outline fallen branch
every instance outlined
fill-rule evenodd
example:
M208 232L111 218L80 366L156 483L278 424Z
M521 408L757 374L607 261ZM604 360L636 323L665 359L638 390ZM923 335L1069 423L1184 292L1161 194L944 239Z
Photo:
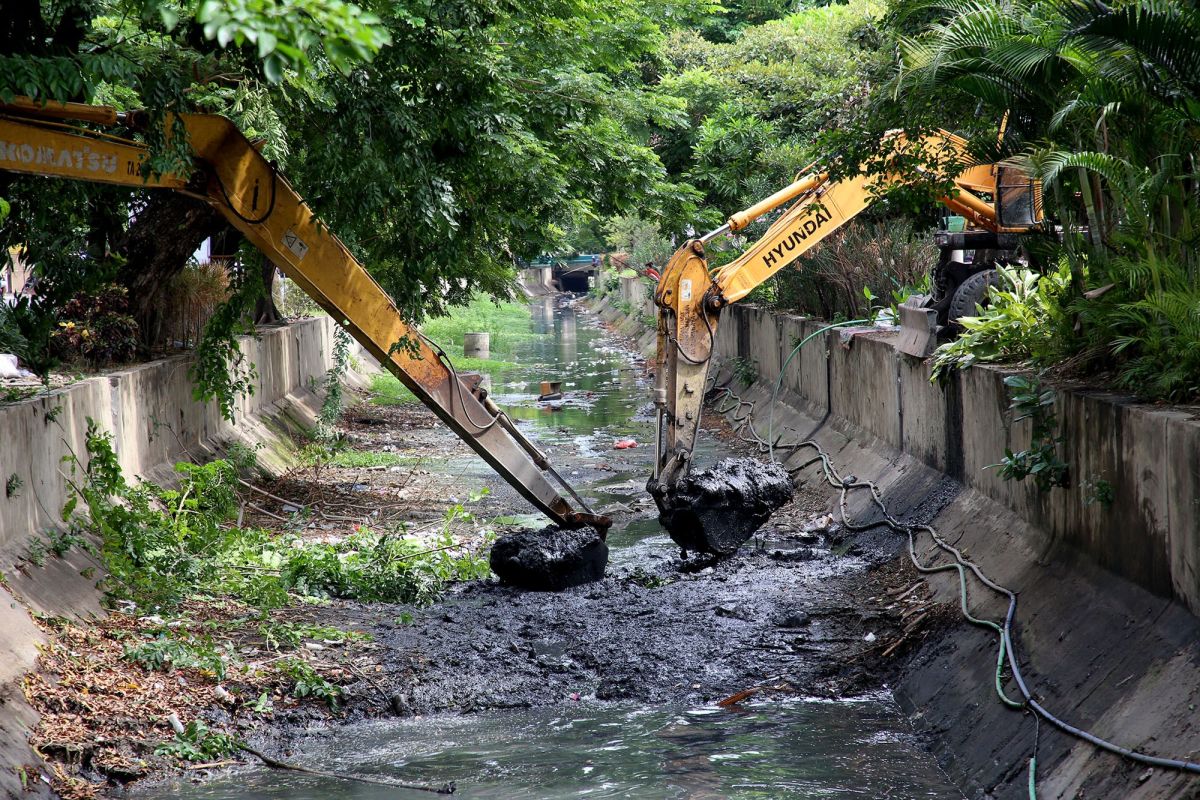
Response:
M223 760L218 761L192 765L188 765L184 766L184 770L188 771L192 771L217 768L245 763L238 760Z
M717 706L728 708L735 706L743 701L756 694L762 689L759 685L745 690L740 691L717 702Z
M305 504L286 500L259 487L239 477L238 482L242 485L269 498L277 501L282 504L294 506L302 510L305 508Z
M393 700L380 685L364 671L358 668L350 662L341 662L348 670L370 685L379 693L385 704L390 707L394 707Z
M265 765L274 769L299 772L316 776L362 783L400 788L439 794L453 794L456 790L456 783L452 781L437 787L421 784L412 784L393 780L320 770L296 764L275 759L239 741L238 748L260 759Z
M924 585L924 580L919 580L904 590L895 590L887 592L896 601L902 600L915 590Z
M253 503L247 502L246 505L255 511L281 522L288 523L287 519L279 515L273 513Z

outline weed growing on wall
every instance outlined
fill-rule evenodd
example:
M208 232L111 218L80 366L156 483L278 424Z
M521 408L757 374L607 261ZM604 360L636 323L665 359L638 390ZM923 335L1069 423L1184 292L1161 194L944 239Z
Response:
M340 324L335 326L332 366L327 372L324 381L325 394L317 425L317 438L323 440L332 438L334 428L341 414L343 402L342 382L348 366L351 337Z
M745 388L749 387L758 379L758 366L755 360L742 357L734 357L729 360L729 364L733 372L734 378Z
M1054 411L1055 393L1053 389L1045 389L1037 378L1014 375L1005 378L1004 382L1012 392L1010 409L1018 414L1013 422L1029 419L1032 425L1030 448L1015 453L1007 447L1001 461L986 468L997 468L1001 477L1006 480L1022 481L1027 477L1032 477L1037 488L1044 492L1056 487L1068 486L1069 465L1058 456L1058 448L1063 438L1057 434L1057 419Z

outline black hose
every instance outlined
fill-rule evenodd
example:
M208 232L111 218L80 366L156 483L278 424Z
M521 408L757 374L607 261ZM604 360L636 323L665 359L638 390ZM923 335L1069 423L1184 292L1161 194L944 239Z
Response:
M221 179L218 171L214 168L212 171L212 175L216 182L227 207L243 223L251 225L257 225L266 221L274 211L277 198L277 187L278 179L273 167L269 167L271 178L271 186L270 199L267 210L257 219L245 216L239 210L234 207L227 190Z

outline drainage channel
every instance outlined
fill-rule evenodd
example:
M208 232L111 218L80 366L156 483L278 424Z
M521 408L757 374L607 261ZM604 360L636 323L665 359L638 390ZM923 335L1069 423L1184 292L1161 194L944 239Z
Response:
M288 759L321 770L435 785L455 781L459 796L474 798L960 798L886 692L831 697L830 663L874 635L873 620L860 614L840 584L861 575L868 561L838 554L815 534L798 533L814 510L787 509L734 558L713 566L684 570L677 547L655 521L653 504L642 489L653 447L647 382L640 364L576 302L562 296L534 301L531 331L542 336L516 337L509 359L519 366L494 377L493 394L597 505L623 509L608 539L613 553L605 581L559 593L522 593L488 584L466 586L403 626L378 625L375 638L409 668L408 716L301 732ZM138 791L141 797L319 800L410 796L405 790L250 767L204 783L176 783ZM563 382L564 400L556 405L537 402L538 383L548 375ZM487 502L496 515L523 513L519 503L498 486ZM709 464L728 452L728 445L707 434L698 448L698 461ZM485 467L465 458L444 467L497 486ZM723 707L716 702L752 685L780 688ZM614 450L621 439L634 439L641 447Z

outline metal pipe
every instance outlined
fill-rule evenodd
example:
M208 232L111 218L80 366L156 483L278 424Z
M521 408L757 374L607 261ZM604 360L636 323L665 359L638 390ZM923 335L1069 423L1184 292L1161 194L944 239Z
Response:
M702 243L706 243L717 237L731 232L731 228L730 223L727 222L718 228L700 237L699 241Z
M953 203L966 207L981 217L994 222L996 217L994 207L970 191L960 186L958 194L952 197L944 198L943 202L948 204Z
M752 221L805 193L815 189L828 179L828 173L815 173L801 178L784 188L744 210L731 215L727 224L729 229L735 232L743 229Z

